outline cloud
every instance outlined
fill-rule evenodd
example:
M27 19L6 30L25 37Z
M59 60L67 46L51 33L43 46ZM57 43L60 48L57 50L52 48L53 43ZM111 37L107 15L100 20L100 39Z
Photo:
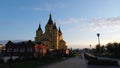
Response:
M105 18L107 19L102 18L92 19L88 22L89 29L90 28L94 29L93 28L96 30L101 29L109 29L107 28L112 29L114 29L119 27L120 25L120 17L115 17L113 18Z
M44 3L36 6L35 5L30 7L26 7L26 6L21 7L22 9L27 10L40 11L54 11L58 9L64 8L65 4L64 6L64 3L58 3L54 4L50 3Z
M33 5L35 6L23 6L19 8L23 10L27 10L40 11L48 11L52 10L52 6L48 3L43 3L45 4L41 4L37 6Z
M80 29L81 31L90 30L97 31L95 30L109 29L114 29L112 30L110 31L113 32L117 31L119 30L115 30L115 28L118 29L120 25L120 17L114 17L110 18L93 18L89 19L83 18L71 18L61 21L62 23L59 24L73 24L74 26L74 27L70 29L73 31L77 29Z
M39 11L49 11L53 9L52 7L53 6L48 3L46 3L41 6L31 8L32 10Z
M20 25L19 22L9 21L0 21L1 25L0 26L13 26Z
M67 19L62 21L57 21L61 24L66 24L77 23L85 21L87 19L81 18L69 18L71 19Z

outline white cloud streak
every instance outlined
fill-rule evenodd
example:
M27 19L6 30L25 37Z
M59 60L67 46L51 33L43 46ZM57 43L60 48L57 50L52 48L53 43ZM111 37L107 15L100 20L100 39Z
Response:
M72 28L72 32L73 30L80 29L80 30L85 31L85 30L92 30L95 31L100 29L106 29L109 28L111 29L114 28L114 30L113 31L112 30L110 32L113 32L118 30L115 30L115 27L116 29L120 27L120 17L113 17L113 18L92 18L92 19L85 19L85 18L70 18L71 19L63 20L63 21L61 21L62 23L59 24L64 24L65 25L65 24L72 24L76 26L74 28ZM59 21L60 22L60 21Z
M43 3L45 4L41 4L37 6L27 7L23 6L25 7L22 7L22 9L27 10L40 11L55 11L53 10L64 8L65 4L64 6L64 3L50 4L52 3Z
M53 9L52 7L53 6L48 3L46 3L42 6L40 6L32 8L30 9L37 11L49 11Z
M62 21L58 21L62 24L65 24L76 23L82 22L86 20L87 19L81 18L71 18L69 19L68 19Z
M9 21L11 22L7 21L0 21L0 25L1 24L0 26L14 26L20 25L19 22L15 22Z

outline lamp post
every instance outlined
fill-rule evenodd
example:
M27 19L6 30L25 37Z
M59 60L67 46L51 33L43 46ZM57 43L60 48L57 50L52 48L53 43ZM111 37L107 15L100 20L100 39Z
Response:
M8 68L11 68L12 56L12 49L10 49L9 56L10 58L8 62Z
M91 50L91 46L92 46L91 44L89 45L90 47Z
M101 49L100 44L100 40L99 36L100 38L100 33L97 33L98 40L98 44L100 48L99 47L99 52L101 55Z
M90 43L89 47L90 45L90 53L92 53L92 48L91 47L92 45Z
M97 33L98 40L98 44L100 47L100 41L99 36L100 38L100 33Z

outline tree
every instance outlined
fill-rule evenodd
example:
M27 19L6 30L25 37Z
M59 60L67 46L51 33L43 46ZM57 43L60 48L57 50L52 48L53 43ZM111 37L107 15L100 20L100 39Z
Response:
M96 53L100 53L100 50L101 48L99 44L97 44L96 47Z
M112 57L119 58L120 58L120 43L115 42L113 43L108 43L106 46L108 53L110 53Z
M104 52L105 54L105 46L103 45L100 47L102 55Z

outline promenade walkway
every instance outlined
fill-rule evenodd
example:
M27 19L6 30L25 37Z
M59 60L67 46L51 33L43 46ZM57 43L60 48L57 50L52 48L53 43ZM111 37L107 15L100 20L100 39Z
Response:
M103 57L98 57L98 59L103 59L114 60L118 61L118 62L120 66L120 60L118 59L111 58Z
M40 67L38 68L87 68L87 66L85 60L80 58L81 57L74 57L76 58L71 58L67 60L56 63L46 66Z
M92 65L88 65L86 60L84 59L84 55L82 53L82 58L80 57L71 58L64 61L59 62L47 65L39 67L37 68L120 68L119 66L106 66Z

